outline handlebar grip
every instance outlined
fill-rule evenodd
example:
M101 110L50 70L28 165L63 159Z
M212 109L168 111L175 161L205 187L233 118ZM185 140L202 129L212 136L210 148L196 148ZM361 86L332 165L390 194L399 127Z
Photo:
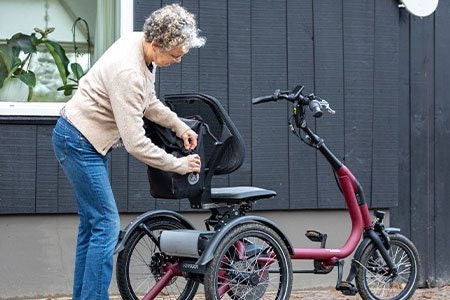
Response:
M309 107L312 112L314 117L317 118L321 117L323 113L321 109L321 107L320 103L316 100L311 100L309 104Z
M271 102L275 100L273 96L274 95L268 95L270 96L265 96L257 97L252 99L252 103L255 104L263 103L267 102Z

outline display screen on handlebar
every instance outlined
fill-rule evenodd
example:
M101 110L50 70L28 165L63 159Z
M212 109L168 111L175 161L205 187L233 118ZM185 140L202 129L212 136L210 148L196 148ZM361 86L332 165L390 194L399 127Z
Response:
M296 97L298 97L298 96L302 91L304 88L304 86L302 85L298 85L292 90L292 94Z
M296 95L302 92L302 91L305 86L303 85L298 85L292 90L292 94Z

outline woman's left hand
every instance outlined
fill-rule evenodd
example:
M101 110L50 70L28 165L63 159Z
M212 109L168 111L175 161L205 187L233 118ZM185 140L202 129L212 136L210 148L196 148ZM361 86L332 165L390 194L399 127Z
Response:
M192 150L196 148L197 144L197 140L198 136L196 132L191 129L188 129L190 130L186 130L181 136L181 140L182 139L184 143L184 147L188 150Z

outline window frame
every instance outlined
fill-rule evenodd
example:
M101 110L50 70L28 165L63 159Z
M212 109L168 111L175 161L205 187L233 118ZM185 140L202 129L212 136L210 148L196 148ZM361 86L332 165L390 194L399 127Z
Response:
M0 101L0 116L46 116L50 117L59 116L60 111L66 102L12 102ZM133 31L134 1L124 0L120 0L120 36Z

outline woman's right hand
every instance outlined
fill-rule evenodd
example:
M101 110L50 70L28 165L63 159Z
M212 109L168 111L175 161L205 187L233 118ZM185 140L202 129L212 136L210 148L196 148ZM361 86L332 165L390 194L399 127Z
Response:
M199 155L197 154L187 155L188 165L188 173L192 173L192 172L196 173L200 173L201 167L201 160Z

